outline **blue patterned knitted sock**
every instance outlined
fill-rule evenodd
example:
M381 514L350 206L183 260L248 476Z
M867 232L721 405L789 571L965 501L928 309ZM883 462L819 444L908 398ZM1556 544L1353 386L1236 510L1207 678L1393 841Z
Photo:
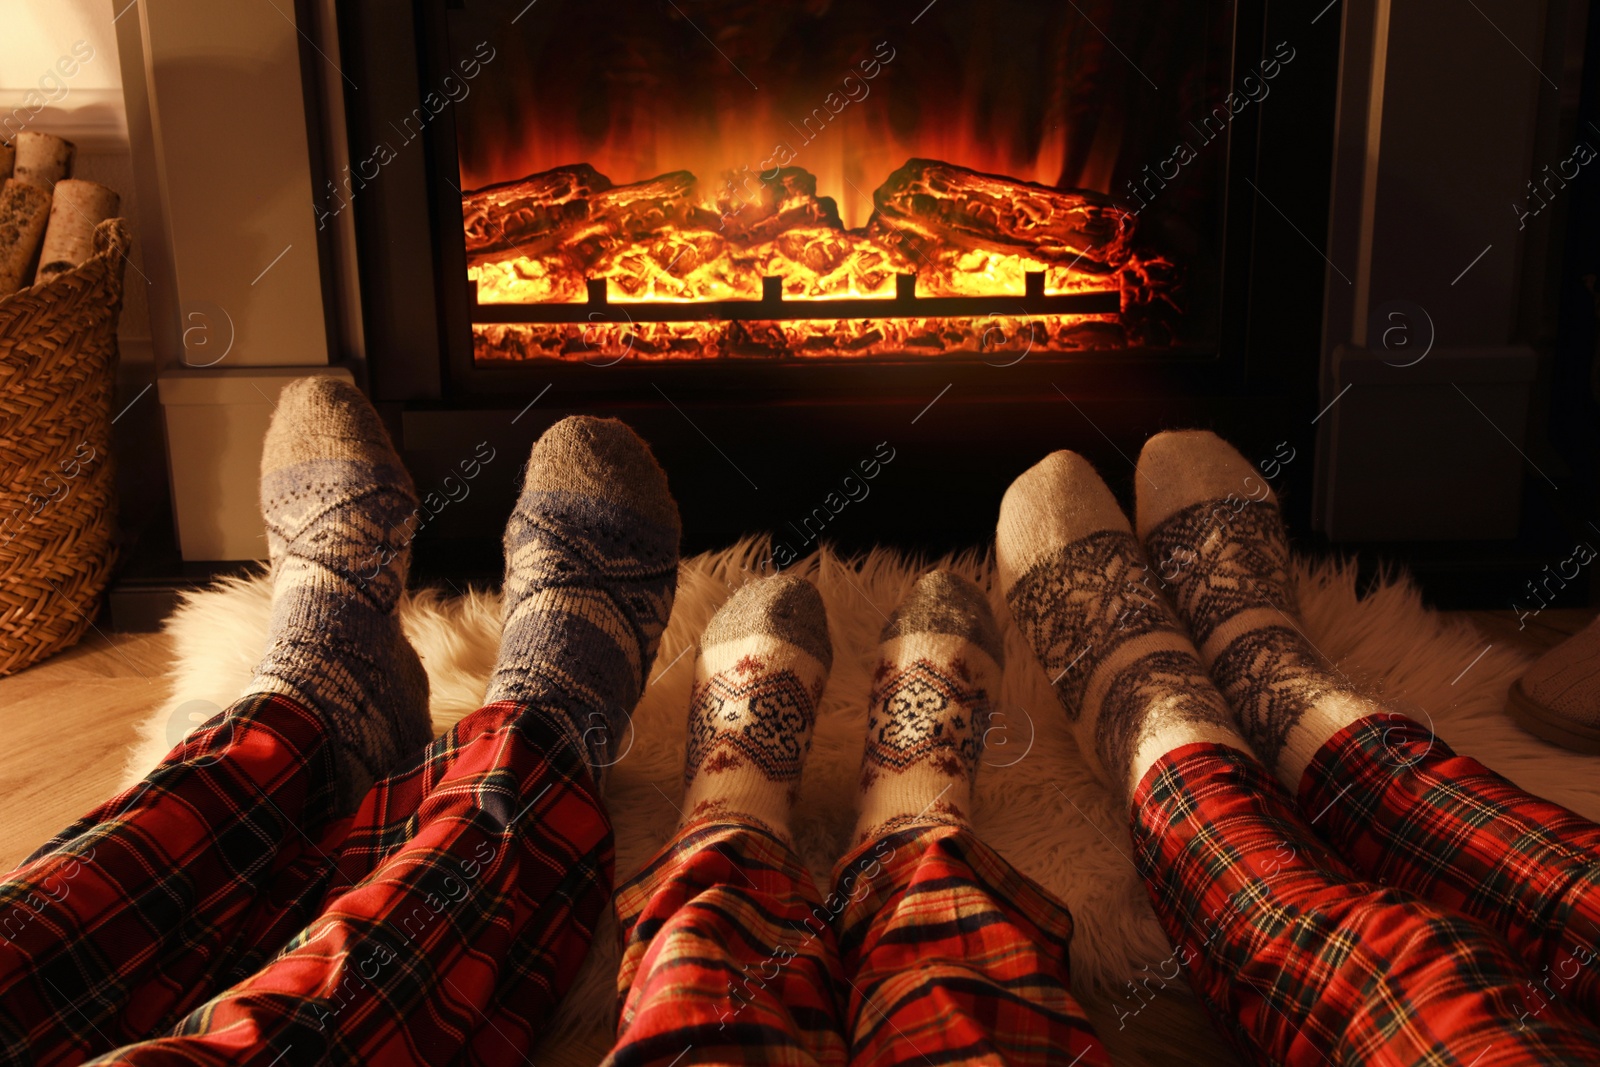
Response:
M417 655L401 632L396 610L409 567L409 522L418 503L413 485L375 412L355 386L329 377L311 377L283 389L263 445L261 495L273 575L273 605L268 651L258 666L249 692L282 693L324 716L335 738L340 809L352 811L373 782L431 739L427 679Z
M485 700L513 700L562 718L582 743L597 774L623 757L630 746L630 719L670 613L676 585L680 520L664 474L645 443L620 421L572 416L551 427L535 444L524 474L523 488L504 535L506 566L501 647Z

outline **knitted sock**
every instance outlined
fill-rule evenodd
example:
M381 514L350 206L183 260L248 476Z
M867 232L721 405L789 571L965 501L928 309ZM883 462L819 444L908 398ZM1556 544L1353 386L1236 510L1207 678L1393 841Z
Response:
M858 844L902 829L933 824L969 825L972 790L1003 662L1002 642L986 598L972 583L949 572L935 571L921 578L892 614L881 635L880 655L870 699L855 837Z
M1011 611L1052 682L1086 761L1098 777L1128 798L1147 769L1166 752L1189 742L1209 741L1246 749L1230 714L1169 607L1154 590L1140 548L1114 498L1086 459L1060 450L1025 472L1009 487L1001 505L997 537L999 573Z
M1380 709L1360 697L1328 667L1301 631L1286 536L1276 498L1250 463L1224 441L1207 431L1161 433L1147 442L1138 461L1137 524L1156 569L1219 688L1237 713L1237 723L1259 757L1292 791L1318 748L1342 727Z
M631 746L631 717L670 613L676 586L680 520L665 476L645 443L620 421L571 416L550 427L535 444L524 472L522 489L504 534L506 567L501 644L485 701L517 701L559 717L585 749L595 775L622 758Z
M716 822L752 822L787 840L789 817L811 740L817 706L831 666L832 650L823 602L815 587L803 579L781 575L745 584L713 617L701 638L689 714L682 825Z
M412 483L375 412L355 386L329 377L310 377L283 389L264 441L260 490L274 584L268 651L256 669L250 692L284 694L323 716L334 736L340 810L353 810L373 782L431 739L427 679L417 655L403 635L396 612L409 564L410 525L418 501Z

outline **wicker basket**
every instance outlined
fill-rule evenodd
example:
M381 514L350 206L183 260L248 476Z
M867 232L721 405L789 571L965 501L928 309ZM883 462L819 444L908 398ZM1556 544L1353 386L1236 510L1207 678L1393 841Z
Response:
M0 299L0 675L10 674L76 643L93 620L112 568L116 502L110 448L111 408L117 352L116 335L128 238L123 219L102 222L95 231L95 254L77 269Z

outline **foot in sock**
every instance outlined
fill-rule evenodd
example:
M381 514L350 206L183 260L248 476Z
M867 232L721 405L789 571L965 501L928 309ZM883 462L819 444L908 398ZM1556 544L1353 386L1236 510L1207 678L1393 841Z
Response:
M905 829L936 824L969 825L974 781L999 683L1003 654L1001 638L985 596L971 583L949 572L934 571L921 578L892 614L880 637L880 655L873 677L854 840L857 844Z
M500 651L485 701L517 701L559 718L581 744L597 777L631 747L631 718L669 616L676 586L680 520L665 476L645 443L620 421L572 416L553 425L535 444L524 472L522 489L504 534L505 570Z
M411 524L418 503L413 485L375 412L355 386L327 376L294 382L282 391L262 449L261 495L274 583L268 652L258 666L249 691L284 694L323 716L334 736L340 810L352 811L373 782L430 740L427 681L420 660L401 632L396 610L407 576Z
M1342 727L1380 709L1355 694L1350 686L1326 665L1302 633L1286 536L1277 500L1252 464L1225 442L1207 431L1162 432L1147 442L1138 461L1137 526L1158 575L1219 688L1236 711L1239 727L1257 754L1291 790L1298 788L1300 777L1318 748Z
M811 742L817 707L833 658L824 604L814 585L802 579L781 575L744 584L714 616L701 637L690 701L682 825L735 822L755 824L788 841L789 818Z
M1096 775L1127 799L1146 770L1166 752L1189 742L1208 741L1246 748L1227 709L1168 604L1157 593L1136 538L1111 493L1086 459L1060 450L1023 473L1007 490L1001 505L996 544L1000 578L1009 607L1051 681L1071 723L1082 754Z

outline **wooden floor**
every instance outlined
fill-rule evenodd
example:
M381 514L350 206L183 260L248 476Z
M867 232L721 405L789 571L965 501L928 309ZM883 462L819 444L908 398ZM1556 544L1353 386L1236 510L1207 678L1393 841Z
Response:
M164 678L174 652L164 635L95 633L80 645L24 672L0 680L0 710L8 743L0 751L0 871L11 869L54 833L113 792L135 736L135 724L167 696ZM1137 1001L1111 994L1085 1004L1116 1064L1131 1067L1174 1064L1229 1065L1240 1063L1186 990L1170 986L1132 1016ZM1591 611L1548 610L1521 629L1511 612L1468 612L1489 640L1536 651L1552 646L1590 621ZM536 1050L535 1063L560 1066L596 1064L609 1048L608 1036L598 1032L581 1041Z

